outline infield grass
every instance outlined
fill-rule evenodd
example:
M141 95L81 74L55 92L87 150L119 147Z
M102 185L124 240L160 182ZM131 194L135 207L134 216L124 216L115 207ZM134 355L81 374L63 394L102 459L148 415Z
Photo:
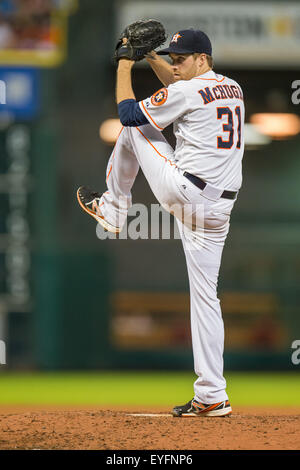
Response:
M193 390L194 374L186 372L121 372L117 371L109 372L90 372L30 373L0 372L0 405L108 405L129 405L172 406L176 403L184 403L193 397ZM227 386L227 391L231 401L237 406L249 405L258 406L274 405L288 407L300 407L300 373L242 373L232 372L226 374Z

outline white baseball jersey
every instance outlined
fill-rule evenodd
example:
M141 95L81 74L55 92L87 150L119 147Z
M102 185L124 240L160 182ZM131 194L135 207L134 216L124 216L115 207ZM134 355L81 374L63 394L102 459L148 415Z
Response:
M183 80L177 82L159 90L150 97L143 100L139 103L141 109L150 124L156 129L161 131L172 123L176 138L175 161L179 168L201 178L206 182L219 188L236 191L242 186L242 160L244 149L244 109L243 94L239 85L234 80L211 71L204 74L187 81Z

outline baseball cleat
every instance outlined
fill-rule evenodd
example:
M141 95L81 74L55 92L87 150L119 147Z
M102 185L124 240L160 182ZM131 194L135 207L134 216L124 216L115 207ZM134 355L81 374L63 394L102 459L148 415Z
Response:
M114 233L120 233L121 229L112 225L105 220L101 212L99 204L100 202L101 194L93 191L86 187L82 186L77 191L77 198L79 203L83 210L93 217L105 230Z
M173 408L172 413L174 417L190 417L194 416L199 417L197 416L214 417L221 417L230 415L232 413L232 409L228 400L221 402L213 404L204 404L197 401L193 399L186 404L181 406L177 406Z

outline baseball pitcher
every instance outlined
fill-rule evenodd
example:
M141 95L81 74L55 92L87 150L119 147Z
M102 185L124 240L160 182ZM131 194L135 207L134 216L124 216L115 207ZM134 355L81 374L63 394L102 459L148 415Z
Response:
M232 412L226 391L226 383L223 374L224 328L219 300L217 296L217 284L223 247L229 230L230 215L242 183L242 160L244 149L244 106L242 89L234 80L213 71L212 50L211 42L204 32L191 29L180 30L173 35L168 48L154 52L165 40L165 29L157 20L136 21L124 30L116 47L115 58L118 64L116 82L116 98L120 119L123 126L109 161L106 175L107 191L102 195L85 187L78 188L77 196L80 206L108 231L117 233L121 231L132 203L131 190L140 167L160 205L168 209L175 206L178 210L169 210L176 218L185 253L190 287L190 311L194 367L197 378L194 384L194 398L184 405L173 407L172 416L226 416ZM137 102L132 88L131 71L135 61L146 59L164 86L151 96ZM162 130L172 123L177 147L172 149L162 134ZM191 208L189 213L191 217L183 218L184 210L187 206ZM169 55L172 64L163 59L162 55ZM199 206L203 207L200 212L195 209Z

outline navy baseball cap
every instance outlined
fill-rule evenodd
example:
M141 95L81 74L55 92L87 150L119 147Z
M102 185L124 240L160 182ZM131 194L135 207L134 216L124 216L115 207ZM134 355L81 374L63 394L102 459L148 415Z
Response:
M166 55L171 53L178 54L183 54L204 53L210 56L212 55L212 46L210 40L207 35L203 32L199 30L189 29L179 31L173 35L168 48L157 51L157 54L162 55Z

